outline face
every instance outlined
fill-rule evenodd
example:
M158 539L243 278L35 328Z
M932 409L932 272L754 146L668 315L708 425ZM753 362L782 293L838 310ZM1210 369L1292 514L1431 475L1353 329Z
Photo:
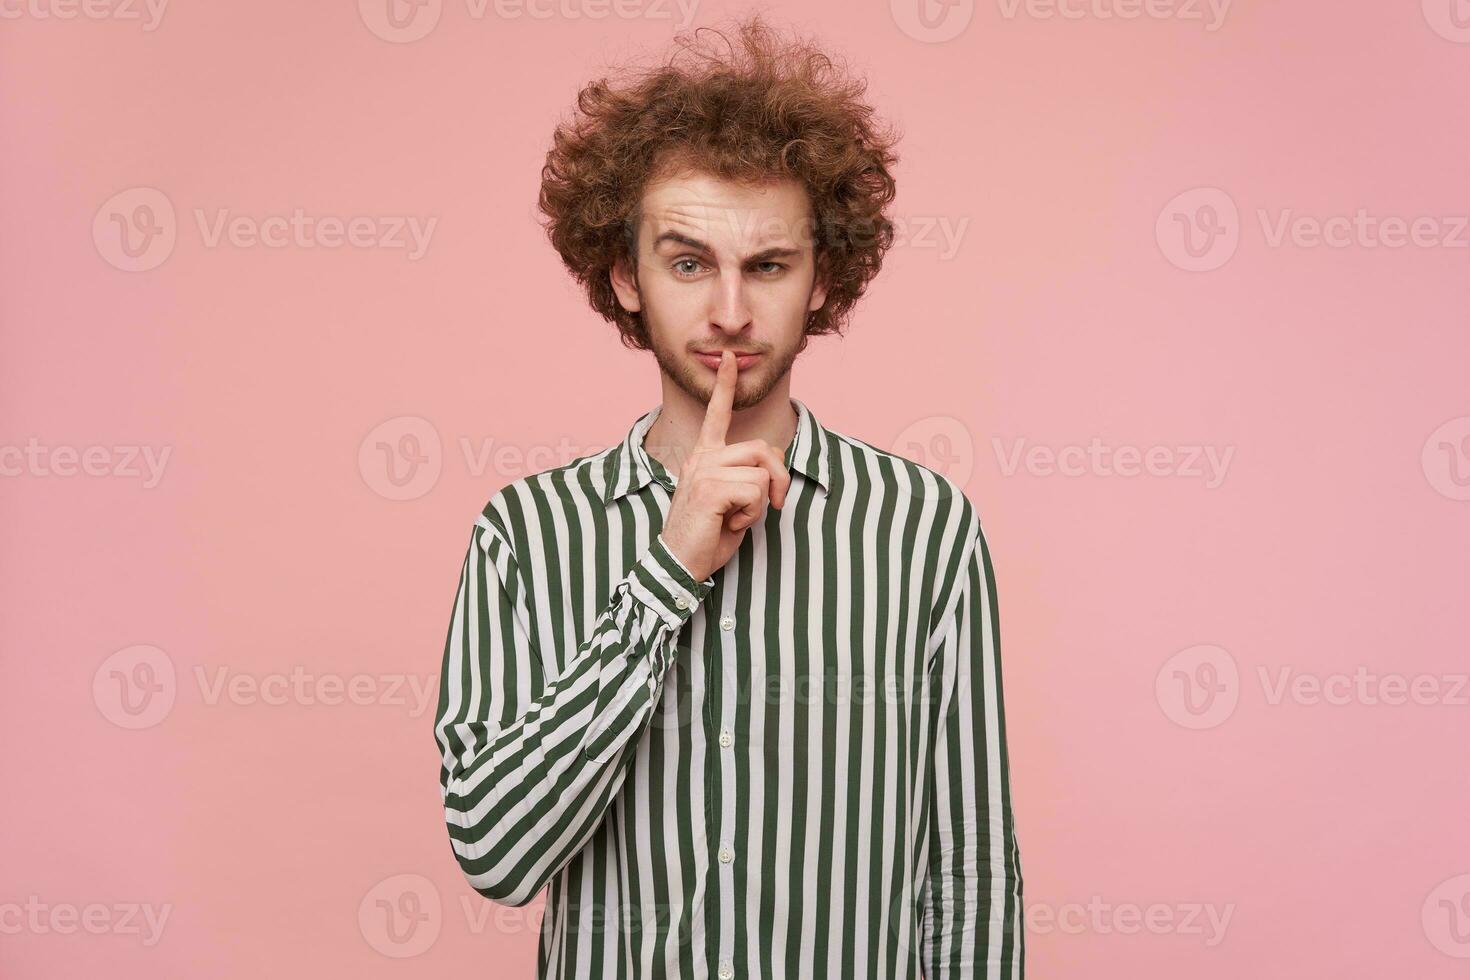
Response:
M809 205L803 186L793 180L758 186L732 183L704 174L686 174L652 183L643 194L636 273L620 264L610 276L623 308L642 313L654 354L665 376L700 403L709 402L722 347L741 355L733 407L737 411L759 403L782 383L801 348L807 313L820 309L827 293L817 281Z

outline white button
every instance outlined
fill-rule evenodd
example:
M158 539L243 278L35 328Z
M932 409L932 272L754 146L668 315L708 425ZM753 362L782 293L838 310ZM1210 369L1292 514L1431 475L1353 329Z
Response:
M678 596L675 603L677 608L681 610L689 608L689 602L684 596Z
M718 975L721 980L731 980L734 974L733 967L727 960L720 964L718 971Z
M727 631L734 629L735 622L734 617L730 615L725 615L720 621L721 628Z
M722 847L719 852L719 860L723 863L730 863L733 859L733 853L729 847Z
M733 734L727 729L720 731L719 738L719 744L723 747L730 747L733 743Z

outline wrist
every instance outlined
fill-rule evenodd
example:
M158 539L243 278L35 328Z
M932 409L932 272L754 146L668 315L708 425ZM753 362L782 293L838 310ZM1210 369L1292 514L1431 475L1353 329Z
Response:
M693 580L697 581L706 579L712 574L712 570L703 568L689 557L682 543L665 531L661 531L657 536L662 542L664 549Z

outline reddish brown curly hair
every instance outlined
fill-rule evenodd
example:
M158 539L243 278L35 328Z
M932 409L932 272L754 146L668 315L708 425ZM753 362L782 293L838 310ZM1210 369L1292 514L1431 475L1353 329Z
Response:
M829 290L823 307L808 314L802 347L812 335L840 333L853 306L877 272L893 239L893 225L883 212L895 196L896 129L876 125L873 108L861 99L867 87L809 40L782 37L756 14L737 21L735 42L709 26L675 36L675 50L655 68L626 70L623 82L600 78L579 91L574 118L556 128L543 170L539 201L548 238L599 314L616 324L625 347L647 350L651 344L641 315L623 310L609 280L610 269L622 258L635 270L639 203L646 185L676 172L695 170L724 179L758 184L792 177L803 185L810 201L816 270ZM706 32L725 42L724 53L700 44ZM679 62L687 52L693 64Z

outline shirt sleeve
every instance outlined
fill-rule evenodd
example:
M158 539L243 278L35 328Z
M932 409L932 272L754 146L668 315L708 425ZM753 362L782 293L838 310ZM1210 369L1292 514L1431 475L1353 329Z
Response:
M538 649L529 611L533 602L505 531L483 515L473 532L460 577L443 656L435 735L441 758L440 782L445 818L453 852L470 885L482 895L501 904L523 906L591 839L626 776L638 738L651 719L663 676L676 654L678 634L713 585L713 577L697 582L658 535L612 592L577 648L563 652ZM546 677L548 664L565 664L557 676Z
M961 570L957 597L931 637L939 679L934 724L935 744L929 782L930 798L927 878L921 897L921 963L927 980L1020 980L1024 975L1024 934L1022 926L1022 873L1012 811L1003 704L998 615L990 555L978 519L974 518L969 557Z

